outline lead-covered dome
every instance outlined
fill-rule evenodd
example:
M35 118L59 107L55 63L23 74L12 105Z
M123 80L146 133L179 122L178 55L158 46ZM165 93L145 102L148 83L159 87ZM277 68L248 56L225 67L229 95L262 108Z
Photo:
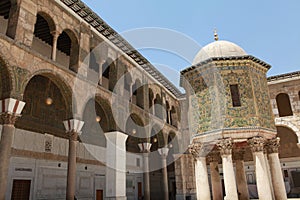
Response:
M212 58L227 57L240 56L244 56L248 54L239 46L233 43L228 41L220 40L221 41L216 41L209 44L202 48L197 54L194 59L193 64L194 65L195 65L206 60Z

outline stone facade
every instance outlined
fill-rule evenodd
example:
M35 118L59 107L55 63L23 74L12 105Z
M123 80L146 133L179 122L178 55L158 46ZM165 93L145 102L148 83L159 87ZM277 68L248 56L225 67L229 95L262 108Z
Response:
M247 197L245 186L250 188L258 184L262 185L261 181L256 182L255 171L259 171L260 175L271 179L271 175L256 167L251 154L254 138L266 144L277 135L281 137L279 151L279 156L284 174L284 180L291 188L289 195L296 196L300 194L300 184L297 180L300 165L299 161L300 151L297 146L300 142L300 124L299 117L300 107L299 72L269 78L268 83L265 74L270 66L256 58L246 55L229 58L221 57L195 64L196 70L190 69L184 70L186 95L184 95L154 68L138 51L134 49L95 13L80 1L70 0L4 0L0 15L0 106L1 110L0 177L0 199L18 198L18 188L22 188L29 199L71 199L75 196L79 199L142 199L196 199L204 193L206 198L225 195L234 200L237 190ZM204 141L210 141L214 144L205 146L205 151L198 155L188 153L188 146L192 140L201 146ZM220 188L223 180L227 185L234 185L234 170L238 170L240 176L245 175L245 180L239 182L245 188ZM278 167L273 171L273 176L279 171L276 152L272 151L270 166ZM286 95L278 94L288 94L291 106L290 110L279 109L281 100L286 108ZM233 85L238 85L239 102L234 106ZM145 151L140 152L139 144L151 144L145 160ZM115 133L114 144L109 143L104 135ZM263 150L252 152L261 162L264 157ZM243 159L237 159L235 154L242 149L246 151ZM84 124L80 132L74 120L81 120ZM16 106L10 106L8 112L5 102L14 100ZM205 183L206 192L199 190L198 183ZM121 171L110 171L108 165L117 166ZM194 174L200 174L207 171L205 180ZM210 195L208 184L213 185L213 190ZM115 146L128 150L126 154ZM22 102L26 103L24 109L19 108ZM232 138L232 140L219 140L224 137ZM144 173L144 169L149 169L149 173Z

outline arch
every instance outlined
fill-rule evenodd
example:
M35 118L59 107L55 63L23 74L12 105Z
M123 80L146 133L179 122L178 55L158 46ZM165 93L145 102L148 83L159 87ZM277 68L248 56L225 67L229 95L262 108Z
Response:
M109 100L103 98L101 94L96 94L95 96L95 100L101 107L105 113L105 114L107 118L108 123L107 124L107 129L104 130L108 132L117 130L116 125L116 124L112 110L111 106L111 102L110 104Z
M74 32L69 29L65 29L59 36L57 40L57 50L58 48L57 57L57 62L67 67L69 67L70 70L75 72L76 73L78 72L79 52L79 44L78 39Z
M154 116L154 107L153 106L154 94L151 88L149 88L148 92L149 90L148 94L149 104L149 109L152 115L153 114ZM150 108L153 107L153 109Z
M163 127L158 125L159 124L155 124L155 126L154 124L151 130L151 141L152 145L151 147L151 151L155 151L159 148L165 147L167 144L167 139L163 133Z
M2 99L9 98L12 90L13 88L13 74L11 73L10 72L6 63L2 58L1 56L0 58L0 99Z
M83 134L80 136L81 140L85 143L92 144L99 146L106 147L106 139L104 133L109 132L110 128L110 122L106 112L104 108L93 98L91 98L87 103L84 110L83 115L83 120L85 124L82 130Z
M132 99L133 99L132 103L143 109L144 107L144 96L143 87L141 81L138 79L136 79L134 84L132 86Z
M286 128L290 129L297 135L298 139L298 143L300 144L300 130L296 125L289 121L285 120L281 118L277 118L276 120L275 118L275 125L278 126L286 127Z
M162 103L162 99L160 95L158 94L157 94L154 100L154 105L155 107L154 111L155 109L155 116L161 119L163 119L163 112Z
M276 101L279 114L280 117L291 116L293 115L293 112L291 106L289 95L285 93L281 93L276 96Z
M45 75L37 75L32 77L29 81L25 88L24 95L24 100L26 104L23 111L22 117L17 121L16 126L26 130L38 132L43 133L47 133L52 134L56 136L66 138L65 130L63 125L63 121L70 118L70 111L68 111L68 101L64 97L58 85L54 81L44 74Z
M166 123L171 124L171 118L170 113L171 115L170 110L171 110L170 105L167 99L166 102Z
M276 126L277 130L277 137L281 138L280 139L280 143L279 152L280 158L281 158L300 157L300 150L297 145L298 139L296 133L291 129L285 126Z
M22 84L22 89L21 93L24 97L25 90L31 79L35 77L36 76L43 76L49 78L59 89L62 94L62 96L67 105L67 118L69 118L73 116L73 114L77 113L76 100L74 96L72 94L72 88L67 81L64 80L64 77L52 70L48 70L42 69L44 70L39 70L32 74L26 77L25 78Z
M107 89L111 91L112 93L114 90L114 88L117 82L117 70L115 65L112 59L110 58L108 58L104 63L102 66L102 86Z
M135 153L139 153L140 151L138 144L146 139L146 134L143 121L137 114L131 114L128 118L126 122L126 133L128 136L128 138L126 142L126 147L127 151Z
M55 24L52 18L47 14L43 12L39 12L37 13L36 22L34 28L34 35L32 45L32 49L49 58L51 58L52 51L53 45L53 37L52 33L56 30Z
M131 94L129 94L130 90L130 88L132 84L132 78L130 74L131 73L128 73L127 69L124 74L124 88L128 93L130 96Z
M170 131L168 135L168 143L169 147L171 150L171 154L178 153L179 153L179 146L178 139L175 132L171 131Z
M174 106L172 106L170 112L170 124L175 127L177 128L178 126L178 115L176 110Z

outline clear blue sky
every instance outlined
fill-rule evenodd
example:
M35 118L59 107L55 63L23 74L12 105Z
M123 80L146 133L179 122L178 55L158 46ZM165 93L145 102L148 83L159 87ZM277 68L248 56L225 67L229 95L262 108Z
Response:
M247 53L256 57L272 65L272 69L268 73L269 76L300 70L300 0L254 0L250 1L232 0L226 0L205 1L195 0L187 1L165 0L129 0L125 1L121 0L82 0L91 8L108 24L118 32L123 32L131 29L147 27L157 27L171 29L185 34L193 39L203 46L213 41L213 30L217 27L220 39L232 41L242 47ZM141 53L151 62L169 66L179 71L186 67L190 64L168 53L148 50L142 50Z

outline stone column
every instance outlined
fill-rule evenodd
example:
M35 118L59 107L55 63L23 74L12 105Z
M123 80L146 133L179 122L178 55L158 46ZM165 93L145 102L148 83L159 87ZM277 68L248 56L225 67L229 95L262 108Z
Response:
M69 200L74 200L76 187L76 149L78 136L81 134L81 130L84 123L85 122L75 119L71 119L63 122L67 133L69 138L69 144L68 159L67 180L67 184L66 199Z
M146 200L150 200L150 185L149 168L149 157L150 149L152 145L151 143L142 143L138 145L140 149L143 154L144 176L144 199Z
M210 168L211 176L212 194L214 200L223 200L223 196L222 185L219 172L218 164L220 159L219 158L219 153L217 152L212 152L209 156Z
M236 168L236 177L237 185L239 196L239 200L247 200L249 199L249 195L247 183L245 171L244 164L244 155L245 151L240 149L238 149L238 151L234 153L236 160L235 158Z
M21 101L16 100L16 99L9 98L0 101L0 114L2 119L3 125L1 134L0 147L0 200L5 199L5 196L8 179L8 172L10 159L11 147L12 144L15 131L15 127L14 125L16 121L17 118L21 116L22 115L20 115L25 105L25 103Z
M128 136L125 134L117 131L113 132L105 133L107 143L106 152L106 195L105 199L114 200L126 200L126 141Z
M57 51L57 41L59 36L59 32L58 31L54 31L51 33L53 37L52 50L51 59L54 61L56 61Z
M167 157L169 150L167 147L162 148L158 149L159 154L161 155L162 160L162 164L163 180L163 186L164 196L164 200L168 200L169 198L168 185L168 181L167 164Z
M269 162L272 180L275 198L275 199L286 200L287 198L284 182L282 172L279 158L278 151L279 146L280 138L276 138L269 140L266 146L267 146L267 150L269 159Z
M235 176L232 159L232 149L233 143L231 138L226 138L228 139L223 139L218 142L217 145L220 151L221 156L222 158L223 172L225 188L225 194L226 192L224 199L227 200L238 200L237 188L236 183Z
M265 139L261 137L255 137L248 140L248 143L251 148L255 165L256 177L257 187L259 198L260 199L272 199L272 193L271 189L265 161L264 154L263 150L264 152Z
M210 200L211 198L209 184L208 177L206 160L206 156L208 153L205 148L204 144L198 143L193 143L193 144L189 146L189 150L192 155L194 156L195 160L195 168L196 186L197 200Z

